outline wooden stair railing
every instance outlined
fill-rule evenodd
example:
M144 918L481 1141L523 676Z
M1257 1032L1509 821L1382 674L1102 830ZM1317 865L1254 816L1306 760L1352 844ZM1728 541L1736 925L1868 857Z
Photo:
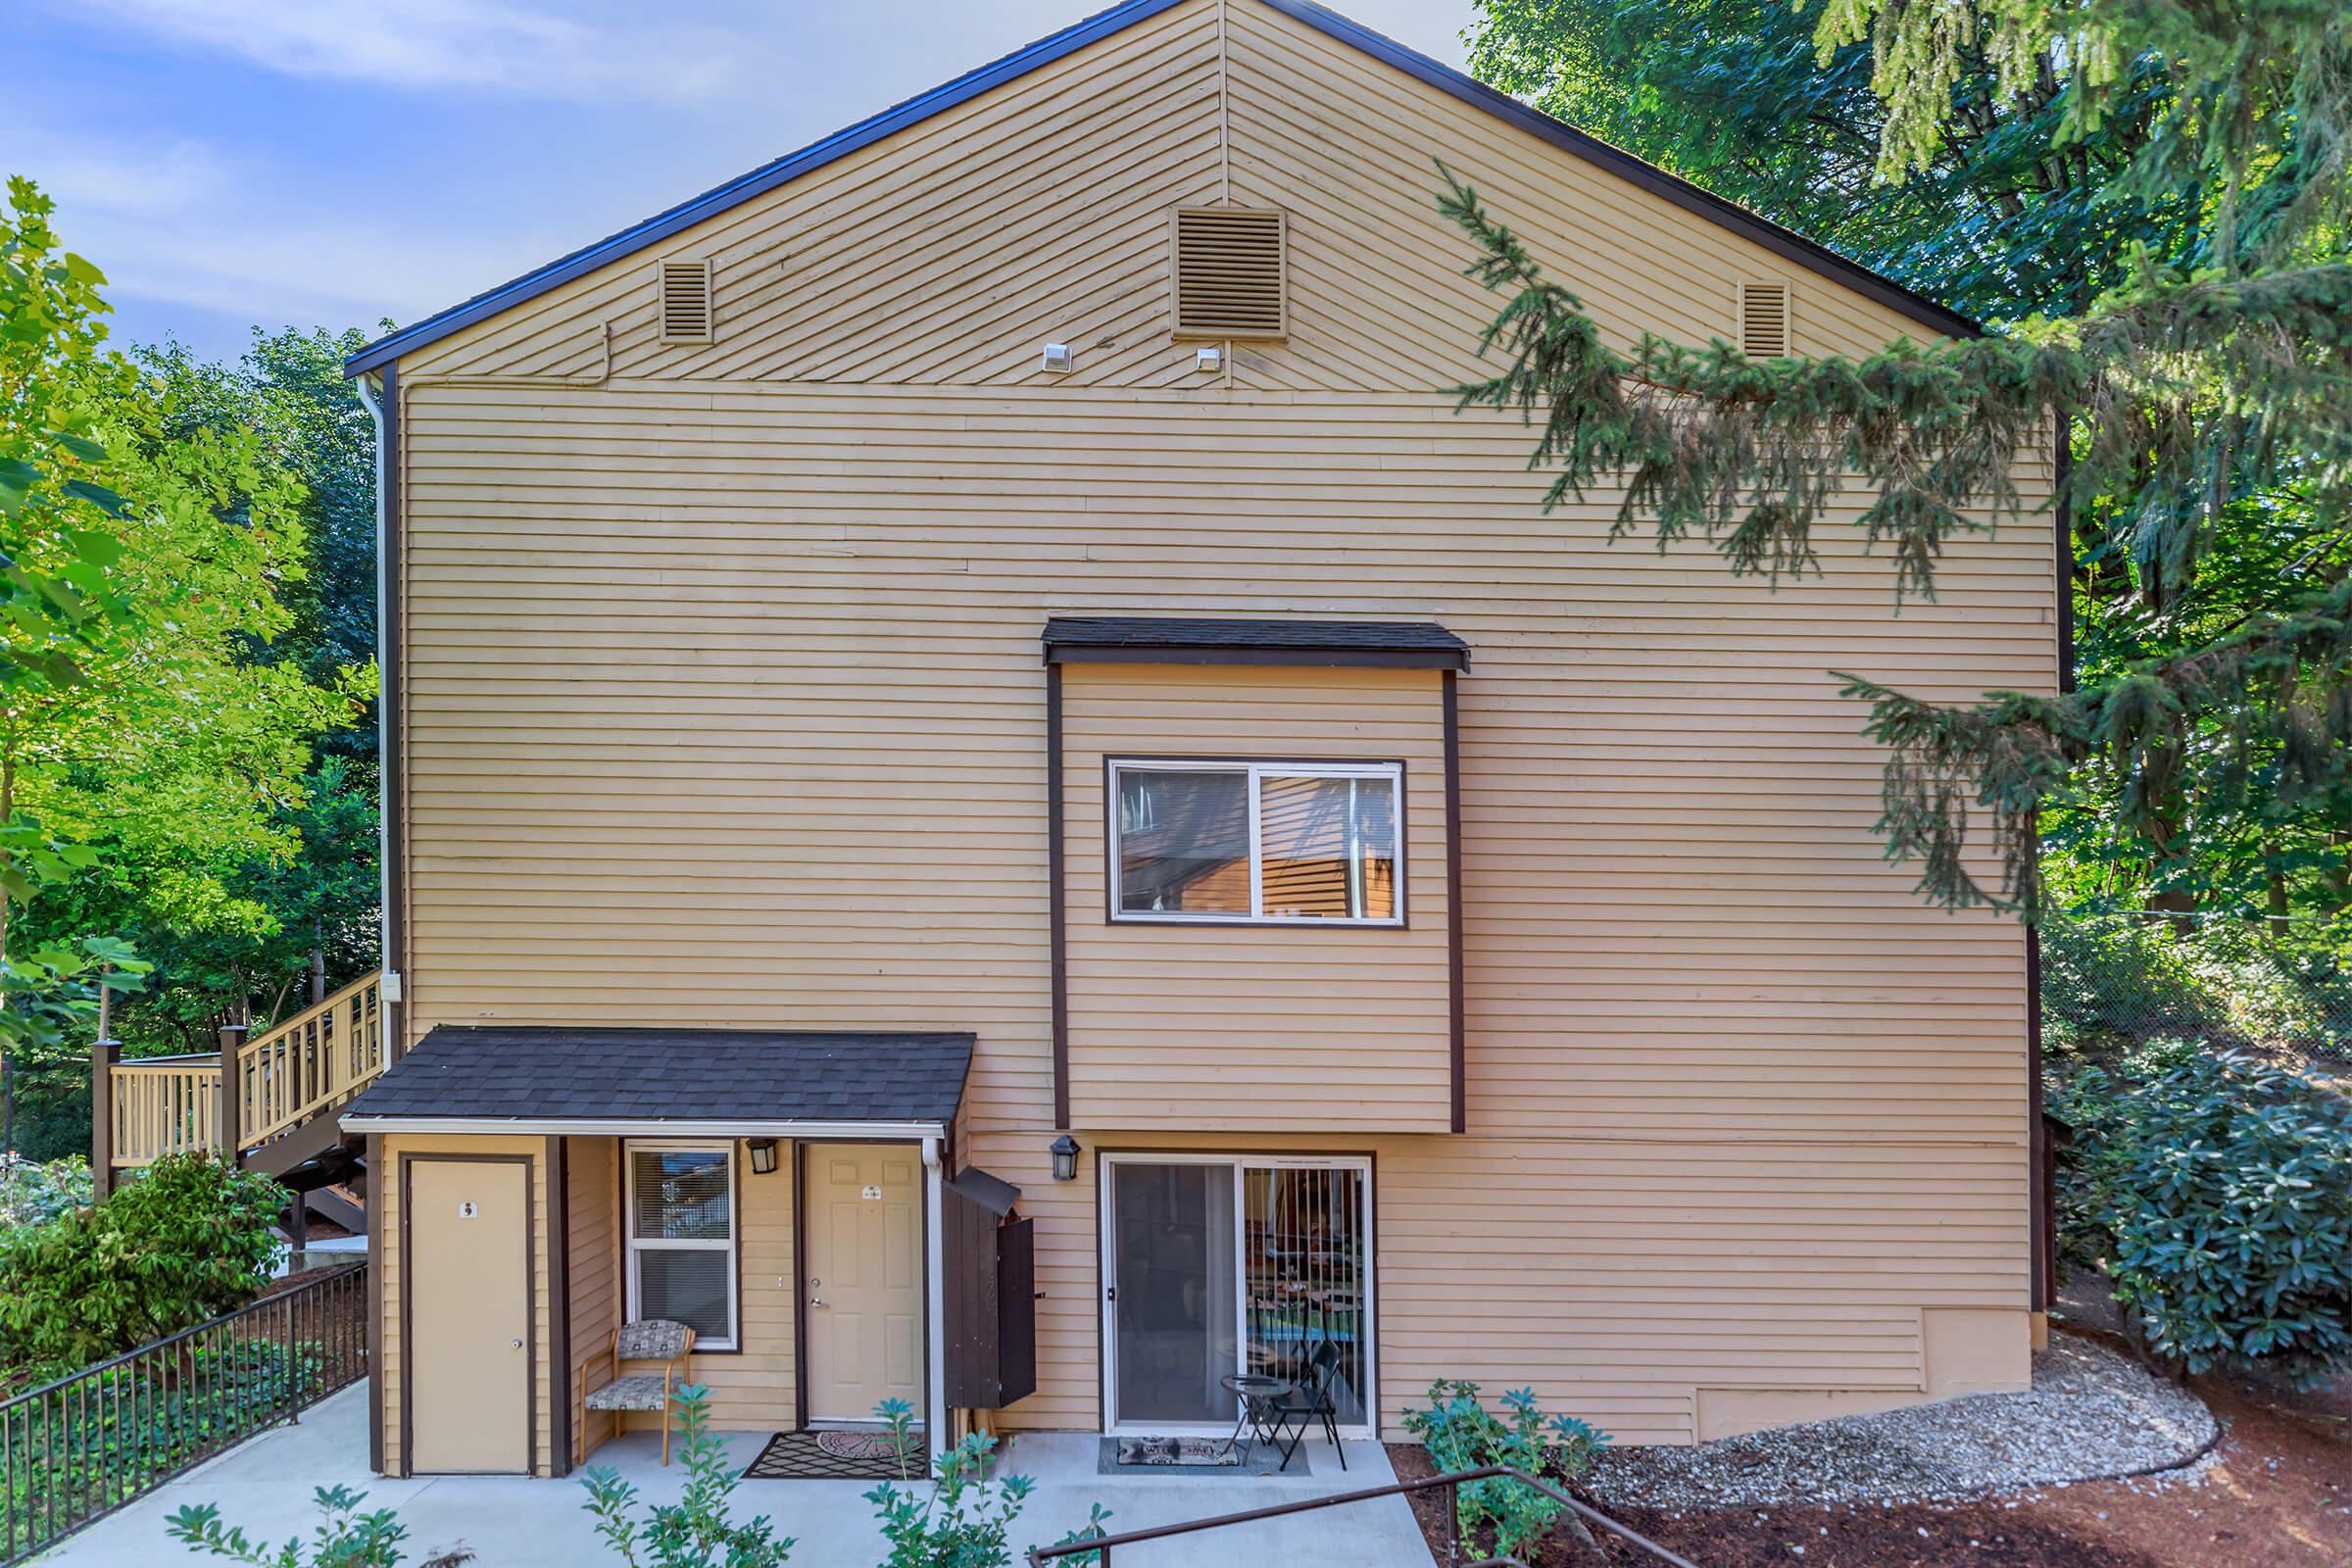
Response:
M380 972L372 972L288 1020L225 1052L231 1066L224 1089L221 1054L120 1060L110 1043L102 1043L93 1063L95 1170L106 1181L114 1170L142 1167L168 1154L197 1150L229 1150L238 1158L345 1102L382 1071L384 1063L380 1004Z

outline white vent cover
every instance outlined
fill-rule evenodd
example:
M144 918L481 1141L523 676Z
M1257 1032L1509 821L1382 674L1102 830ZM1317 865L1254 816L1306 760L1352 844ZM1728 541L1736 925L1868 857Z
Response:
M1219 207L1180 209L1174 215L1175 331L1183 336L1226 338L1280 338L1287 333L1286 220L1283 211Z
M1788 283L1753 281L1742 284L1739 290L1739 338L1741 351L1748 359L1773 359L1791 355L1790 293Z
M712 341L712 315L710 295L710 265L707 259L662 261L660 270L661 338L666 342L695 343Z

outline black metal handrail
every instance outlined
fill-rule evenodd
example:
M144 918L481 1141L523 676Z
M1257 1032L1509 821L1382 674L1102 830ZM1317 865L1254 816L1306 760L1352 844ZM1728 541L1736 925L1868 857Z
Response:
M367 1376L367 1263L363 1261L307 1277L289 1289L0 1402L0 1565L13 1564L134 1500L200 1462Z
M1026 1557L1031 1568L1067 1558L1090 1556L1102 1568L1110 1568L1112 1548L1288 1515L1443 1488L1447 1490L1448 1568L1459 1558L1458 1489L1462 1484L1505 1477L1520 1482L1557 1500L1589 1524L1618 1536L1671 1568L1696 1568L1692 1563L1538 1477L1508 1466L1491 1466L1239 1512L1031 1548ZM1461 1568L1527 1568L1519 1559L1502 1555L1468 1564Z

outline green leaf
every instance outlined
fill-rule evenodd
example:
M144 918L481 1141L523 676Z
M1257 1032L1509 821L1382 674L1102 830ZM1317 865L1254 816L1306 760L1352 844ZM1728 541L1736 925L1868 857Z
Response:
M89 502L114 516L122 516L128 511L129 503L114 491L102 485L76 478L68 480L61 488L64 493Z
M111 567L121 561L123 551L122 541L118 537L100 530L69 530L69 536L83 561L100 567Z
M100 443L86 437L64 431L50 431L51 438L75 456L92 463L105 461L107 449Z

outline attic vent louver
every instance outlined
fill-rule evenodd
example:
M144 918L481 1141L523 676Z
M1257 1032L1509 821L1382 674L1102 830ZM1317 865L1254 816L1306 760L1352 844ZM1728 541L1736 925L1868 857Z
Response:
M1790 302L1788 285L1782 282L1748 282L1739 289L1740 340L1742 353L1751 360L1780 358L1791 355Z
M1225 208L1179 209L1174 216L1175 330L1179 335L1226 338L1280 338L1287 333L1286 221L1282 211Z
M712 340L712 316L710 300L710 269L708 259L689 260L665 260L661 264L660 284L661 337L665 342L695 343Z

